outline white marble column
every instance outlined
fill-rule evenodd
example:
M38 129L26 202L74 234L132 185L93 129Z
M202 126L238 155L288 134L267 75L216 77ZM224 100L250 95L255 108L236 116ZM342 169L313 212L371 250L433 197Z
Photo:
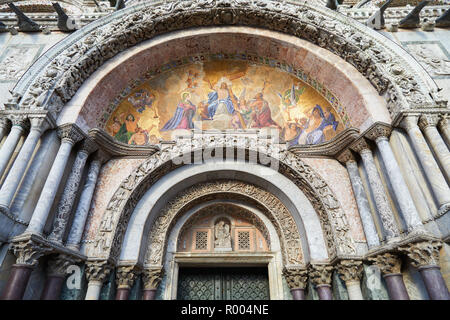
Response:
M375 141L380 152L388 178L390 182L402 215L407 226L409 232L417 231L424 234L425 230L411 195L392 150L387 138L391 134L391 129L389 125L378 123L369 130L366 135L370 139L375 140Z
M67 162L74 144L82 139L83 137L80 130L73 125L65 125L57 129L62 141L60 147L46 181L27 229L26 229L25 233L33 233L42 234L44 228L57 191L66 167Z
M100 151L98 151L95 157L91 162L86 179L79 201L72 224L71 229L67 241L66 246L71 249L75 250L79 250L80 243L91 203L101 166L103 161L104 161L108 158Z
M21 149L12 166L0 190L0 207L4 210L9 211L11 202L12 201L25 172L29 162L35 150L37 144L43 132L47 130L50 126L48 119L44 116L38 117L39 116L34 117L30 116L31 129L21 148Z
M340 276L345 283L347 288L347 291L349 296L349 300L364 300L361 289L360 282L361 277L363 268L361 261L351 260L342 260L337 267L338 272Z
M408 115L401 121L401 126L406 130L415 153L418 158L421 165L425 172L426 177L430 185L434 195L439 205L438 204L439 209L436 215L438 217L450 210L450 189L436 161L433 156L423 135L417 124L418 117L413 115Z
M60 200L57 207L57 211L54 219L52 232L47 239L58 243L62 243L63 238L72 208L79 188L79 184L82 177L83 171L89 154L96 150L97 147L95 143L88 138L86 138L83 142L77 154L65 186Z
M448 148L440 134L437 128L439 117L437 114L423 114L419 119L419 126L425 135L431 148L433 149L434 153L442 167L445 175L448 181L450 181L450 153Z
M86 266L86 277L88 281L88 286L85 298L85 300L98 300L100 296L101 290L103 284L107 279L111 271L111 267L104 261L97 261L93 262L88 262Z
M373 219L367 196L360 176L358 171L358 167L355 159L351 151L347 149L338 156L338 160L346 165L355 198L362 223L367 242L369 249L379 246L380 242Z
M384 188L373 158L372 152L364 138L360 138L352 144L351 148L357 152L359 152L363 161L364 168L367 174L369 182L374 198L378 213L379 213L387 241L392 241L399 237L400 233L397 225Z
M445 114L440 116L440 120L438 124L438 128L439 128L444 139L447 144L448 147L450 147L450 124L449 117L450 119L450 114Z
M27 127L26 118L19 116L11 117L12 126L10 131L5 141L0 150L0 179L5 171L11 159L11 157L22 135Z
M6 136L10 129L10 125L8 119L4 118L0 119L0 144L5 136Z

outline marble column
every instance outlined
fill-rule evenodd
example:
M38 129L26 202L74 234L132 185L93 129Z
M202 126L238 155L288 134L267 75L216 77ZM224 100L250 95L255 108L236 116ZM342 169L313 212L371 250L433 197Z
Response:
M425 233L425 229L421 221L421 219L415 205L407 185L404 179L399 166L388 141L388 138L391 132L391 129L389 125L378 123L369 130L366 135L370 139L375 140L376 143L381 155L384 166L387 172L386 176L387 176L390 182L402 215L407 226L408 232Z
M75 250L79 250L81 240L83 232L88 215L89 210L100 170L102 163L106 161L109 157L104 153L98 150L94 158L91 162L88 171L87 177L82 191L74 217L67 241L66 246L71 249Z
M435 156L441 165L448 182L450 180L450 153L449 149L438 131L437 126L440 117L436 114L422 114L419 119L419 126L422 131L427 139L429 144L433 150Z
M135 266L122 266L116 269L116 279L117 287L116 296L116 300L128 300L129 294L132 287L137 277L137 270Z
M400 251L406 253L411 260L411 264L419 270L430 298L433 300L450 300L449 292L440 270L439 263L439 250L442 245L440 242L434 241L422 241L420 242L412 243L399 248Z
M440 116L440 120L438 124L438 128L439 128L444 139L447 144L447 145L450 149L450 114L444 114Z
M6 119L8 118L4 118L0 119L0 144L5 136L6 136L10 129L10 125L8 120Z
M57 207L57 211L54 219L52 231L48 238L48 240L59 243L62 243L67 224L69 221L69 217L78 192L79 186L87 159L90 153L94 152L97 148L96 144L87 137L83 142L78 152L65 186L60 200Z
M408 115L401 121L401 127L405 129L407 133L413 148L425 173L426 177L437 200L439 209L435 217L438 217L450 210L450 189L439 167L430 150L420 129L417 124L418 116Z
M316 286L320 300L333 300L333 297L331 288L332 276L334 268L328 265L312 265L309 271L309 276L313 284Z
M111 266L105 261L94 261L92 262L88 262L86 266L86 275L88 282L88 286L85 298L85 300L99 300L100 294L103 284L107 279L111 271Z
M28 127L27 123L27 119L23 116L10 116L11 120L12 126L10 131L7 137L0 150L0 180L4 173L10 161L14 151L22 135Z
M358 167L355 159L351 151L347 149L343 152L337 157L340 162L345 164L347 169L358 208L367 242L369 249L379 246L380 242L373 219L367 196L360 176L358 171Z
M162 278L164 272L163 268L153 268L151 269L144 269L142 274L142 278L144 286L143 295L143 300L154 300L155 298L156 292Z
M350 300L364 300L361 289L360 282L362 274L363 268L362 261L352 260L341 260L337 267L338 272L342 280L345 282Z
M308 276L308 271L304 269L290 268L286 268L283 270L283 274L291 291L292 296L294 300L306 300L305 289L307 284Z
M61 254L53 257L48 261L47 268L47 277L43 291L41 295L41 300L59 300L61 292L64 282L66 275L67 268L71 265L75 263L75 261L72 257L65 255Z
M31 219L25 233L33 233L42 234L44 228L51 208L65 170L66 170L66 165L70 155L70 153L74 144L83 138L81 131L73 125L65 125L57 129L62 141L60 147L41 193L41 194L37 203Z
M399 237L400 233L397 225L384 188L373 158L372 152L364 138L360 138L351 145L351 149L360 153L363 163L375 201L378 213L379 213L386 237L388 242L396 240Z
M30 116L31 129L16 158L0 190L0 205L1 209L9 212L11 203L27 168L29 162L35 150L37 144L41 136L51 125L49 121L45 116L37 117Z
M2 300L22 300L31 274L33 270L38 263L38 259L48 252L49 249L31 240L25 240L11 244L11 249L16 257L16 262L12 267L8 280L1 297Z
M377 265L381 272L386 282L388 293L391 300L408 300L410 299L405 285L403 279L401 272L401 262L400 258L396 255L391 253L383 253L385 254L380 254L375 257L368 259Z

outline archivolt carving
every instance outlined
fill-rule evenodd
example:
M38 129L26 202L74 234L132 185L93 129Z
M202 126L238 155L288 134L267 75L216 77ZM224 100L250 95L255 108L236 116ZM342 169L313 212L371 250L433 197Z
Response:
M143 41L164 33L193 27L231 25L255 26L289 34L305 39L338 55L356 67L372 84L380 94L385 94L392 117L401 110L417 107L424 107L446 106L446 101L439 97L434 87L429 89L426 82L432 83L431 78L424 79L425 75L418 73L421 68L403 57L407 54L387 41L382 41L380 36L373 31L325 8L321 8L306 2L293 2L261 0L192 0L154 3L144 3L121 10L86 27L68 37L35 63L18 83L13 94L13 99L6 105L11 107L20 102L21 108L52 109L57 114L65 103L70 100L81 85L101 64L122 51Z
M339 254L350 255L355 253L354 243L349 233L349 224L340 204L325 181L309 166L290 152L282 149L280 145L263 143L256 138L250 137L227 135L220 135L214 136L203 135L193 139L182 139L176 144L152 155L144 162L128 177L121 184L111 199L104 214L99 230L94 242L88 249L88 255L116 260L119 254L121 245L131 214L142 195L161 177L172 170L183 165L180 157L193 163L194 155L211 154L203 146L216 150L216 154L221 154L225 157L227 150L234 149L235 154L245 154L245 161L249 161L249 154L257 155L258 163L262 165L269 166L267 162L261 163L261 158L270 160L270 163L279 163L279 171L297 185L304 193L310 201L318 214L329 250L330 258ZM182 207L174 207L174 210L178 210Z

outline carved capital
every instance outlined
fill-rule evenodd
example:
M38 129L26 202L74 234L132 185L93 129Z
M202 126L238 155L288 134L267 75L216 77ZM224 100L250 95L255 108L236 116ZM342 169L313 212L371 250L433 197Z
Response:
M116 282L119 289L123 288L124 289L130 289L133 285L136 278L138 274L138 271L135 266L121 266L116 269Z
M2 129L6 129L4 130L9 131L9 130L11 126L11 124L9 120L8 122L8 118L4 117L6 118L0 118L0 130Z
M340 162L345 165L347 163L352 161L354 162L356 161L354 156L350 149L345 149L345 150L340 153L340 154L336 156L336 159Z
M327 265L313 265L310 267L309 274L310 278L312 282L316 285L331 285L332 279L333 270L334 270L333 266Z
M94 156L93 161L99 161L101 165L102 164L106 163L110 158L111 160L111 155L108 153L100 149L99 148Z
M50 276L65 276L68 267L71 265L75 264L79 260L72 257L68 255L61 254L53 257L48 260L47 265L47 274Z
M66 124L58 128L58 134L62 141L66 141L72 144L74 144L80 141L84 138L84 136L81 130L76 125L72 124Z
M402 120L399 125L399 127L403 128L404 130L408 131L417 127L418 127L418 116L414 115L406 115Z
M390 125L382 123L377 123L374 125L366 132L365 137L371 140L377 141L379 139L388 139L392 131L392 129Z
M445 128L449 128L450 124L449 118L450 120L450 114L441 114L440 116L440 120L438 124L438 128L441 130L444 130Z
M84 152L89 155L90 154L94 152L98 149L98 145L92 140L89 138L85 138L81 144L79 152Z
M112 268L111 267L107 261L94 261L92 262L88 262L86 265L86 277L89 282L99 282L104 283L105 279L106 280L110 273Z
M436 127L439 120L439 118L438 114L422 114L419 119L419 123L418 124L421 130L425 130L426 129L429 127Z
M156 290L158 287L163 275L164 271L162 267L160 268L143 269L142 278L144 285L144 289L149 290Z
M20 114L10 114L7 116L10 121L11 121L11 125L14 126L19 126L23 128L23 130L29 130L30 125L29 124L28 118L24 115Z
M338 272L341 277L341 278L345 283L354 282L359 282L361 278L362 272L363 270L362 261L352 260L341 260L337 266L337 268Z
M30 114L29 119L31 126L31 130L39 131L41 133L45 132L47 129L51 128L51 124L49 120L46 116L39 116L31 115Z
M296 289L305 289L307 284L308 275L308 271L304 269L288 268L283 269L283 274L291 290Z
M418 268L428 266L439 266L439 250L442 245L439 241L425 241L423 242L418 242L407 245L403 247L398 247L399 251L405 253L411 260L414 267Z
M395 274L400 274L401 272L401 260L397 255L390 253L386 253L378 255L376 257L370 258L368 260L375 263L379 268L384 275Z
M25 241L16 242L11 245L11 249L16 257L16 264L25 265L29 265L33 266L37 265L39 259L50 251L53 250L52 249L32 240L23 240Z
M364 137L358 138L355 142L350 145L350 149L361 154L362 153L367 152L371 152L370 148L367 142Z

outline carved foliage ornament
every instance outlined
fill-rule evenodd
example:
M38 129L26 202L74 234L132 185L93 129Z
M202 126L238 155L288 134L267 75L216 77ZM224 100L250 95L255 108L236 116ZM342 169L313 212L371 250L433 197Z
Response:
M122 266L117 268L116 273L116 283L119 289L123 288L128 289L132 287L137 276L137 271L135 266Z
M370 259L368 260L373 262L379 267L381 271L384 275L393 274L400 274L401 272L401 260L397 255L390 253L385 253L383 254L377 255L377 256L373 258L368 258Z
M349 282L359 282L360 279L362 274L363 268L362 261L350 260L341 260L337 267L339 274L344 282L348 283Z
M86 264L86 276L88 281L90 282L92 281L104 283L111 271L111 265L106 261L91 261Z
M334 270L333 266L327 265L311 265L310 267L309 274L311 281L316 285L331 285L332 279L332 275Z
M283 274L286 280L288 285L291 290L298 289L305 289L307 284L308 275L308 271L304 269L286 268L283 270Z
M38 77L34 74L26 74L23 80L27 88L21 103L22 108L53 108L57 113L66 102L70 100L84 81L107 60L130 47L160 34L192 27L227 25L255 26L289 34L305 39L338 55L358 69L372 84L380 94L387 93L386 97L391 114L414 107L432 106L441 103L445 107L445 102L434 101L429 97L425 83L419 75L413 73L414 67L401 55L393 50L390 44L384 43L374 33L361 26L351 24L348 18L306 2L301 3L255 0L213 0L205 1L193 0L191 1L172 1L158 4L144 3L121 11L97 21L98 26L84 33L75 33L66 40L69 45L55 53L48 64L42 67ZM23 88L23 84L19 82L19 87ZM38 60L41 65L46 62ZM55 95L50 95L55 90Z
M338 254L355 254L354 242L350 235L349 224L340 204L325 181L309 166L290 152L277 149L277 145L262 145L258 139L246 137L240 141L228 136L224 139L213 138L203 135L197 138L181 140L176 145L153 154L123 181L111 199L102 218L99 230L93 244L88 249L88 255L97 258L108 258L117 259L130 216L140 198L158 179L172 170L183 165L180 161L180 155L188 155L189 159L203 150L200 146L207 146L211 148L233 148L246 151L248 157L249 152L259 155L256 159L270 159L279 163L279 171L297 185L307 197L318 214L329 250L329 255L334 256ZM221 152L225 156L227 152Z
M144 269L143 273L142 274L142 278L144 285L144 290L155 290L157 289L160 282L164 273L164 269L162 268L152 268L150 269Z
M47 253L52 250L52 249L32 240L26 240L24 241L16 242L11 244L11 249L16 257L16 264L21 265L29 265L34 266L38 264L38 259Z
M428 266L439 266L439 250L442 245L442 243L435 241L424 241L410 244L406 246L399 248L399 251L404 252L411 259L411 263L414 267L418 268Z

